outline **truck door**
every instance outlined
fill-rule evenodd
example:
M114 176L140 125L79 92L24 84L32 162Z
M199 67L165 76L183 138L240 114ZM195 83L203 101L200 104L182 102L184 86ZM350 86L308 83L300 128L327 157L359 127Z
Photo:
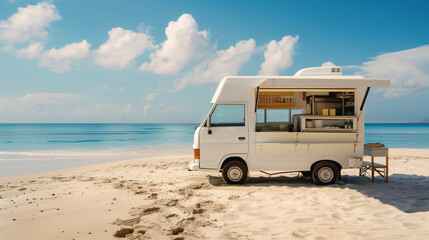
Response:
M213 169L217 169L223 157L230 154L248 154L248 122L247 117L246 104L217 104L212 112L208 117L206 123L202 128L200 134L200 168Z

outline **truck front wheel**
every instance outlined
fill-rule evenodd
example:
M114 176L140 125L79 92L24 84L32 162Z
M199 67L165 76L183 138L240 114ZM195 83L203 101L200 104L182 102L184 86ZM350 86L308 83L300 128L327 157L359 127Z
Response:
M225 182L229 184L240 184L244 183L247 179L248 171L247 167L242 163L238 161L231 161L224 166L222 170L222 177Z
M312 172L312 178L314 183L318 185L326 185L333 184L338 180L339 172L338 167L337 169L336 165L331 162L325 161L318 163L314 168Z

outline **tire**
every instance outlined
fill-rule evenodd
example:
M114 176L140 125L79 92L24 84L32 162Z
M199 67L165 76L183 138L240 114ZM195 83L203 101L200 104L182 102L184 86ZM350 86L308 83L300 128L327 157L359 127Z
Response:
M231 161L224 166L222 170L222 177L225 182L229 184L243 184L247 179L248 174L248 170L246 166L242 163L238 161Z
M311 177L312 175L311 171L301 171L301 174L305 177Z
M312 178L313 182L317 185L327 185L334 184L338 179L339 175L339 171L337 167L334 163L326 161L325 161L318 163L314 168L312 172Z

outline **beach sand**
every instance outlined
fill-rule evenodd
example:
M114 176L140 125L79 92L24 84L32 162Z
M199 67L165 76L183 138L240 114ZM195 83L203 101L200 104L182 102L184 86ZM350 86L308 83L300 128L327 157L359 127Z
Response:
M128 239L429 239L429 150L391 149L389 184L378 176L373 184L368 177L358 177L358 169L342 171L343 179L332 186L315 186L310 179L295 173L272 177L252 172L251 177L244 186L232 186L224 184L219 173L195 172L187 171L187 163L192 159L191 155L176 155L129 160L74 168L48 173L0 178L0 239L115 239L114 235Z

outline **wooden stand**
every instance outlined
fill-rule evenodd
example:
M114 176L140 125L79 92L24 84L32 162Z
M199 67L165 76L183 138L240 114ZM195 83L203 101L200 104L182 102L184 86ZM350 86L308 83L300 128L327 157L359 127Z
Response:
M386 183L388 182L388 149L386 148L367 148L365 147L364 151L365 155L367 155L371 156L371 162L365 161L364 160L362 166L359 170L359 176L368 175L370 175L372 182L374 182L375 172L376 172L385 179ZM385 157L386 163L385 161L385 165L373 162L375 157Z

